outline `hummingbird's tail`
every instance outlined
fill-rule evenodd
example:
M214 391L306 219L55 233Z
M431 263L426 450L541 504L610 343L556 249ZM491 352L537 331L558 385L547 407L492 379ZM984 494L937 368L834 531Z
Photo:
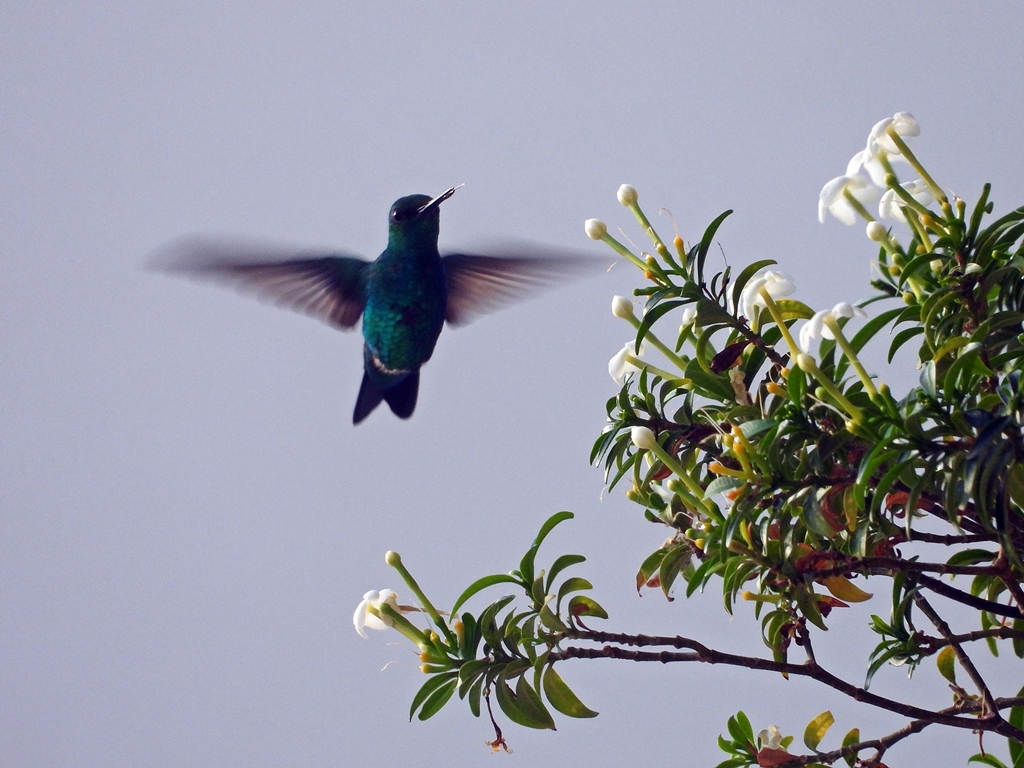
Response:
M419 379L419 369L411 373L396 385L384 391L383 396L394 414L403 419L409 418L413 413L417 402Z
M394 386L383 390L375 383L365 371L355 407L353 417L353 423L358 424L362 421L379 405L382 400L386 401L394 414L404 419L409 418L414 412L418 394L419 370L415 370Z
M353 417L353 424L358 424L366 418L380 403L384 396L383 392L370 378L365 371L355 407Z

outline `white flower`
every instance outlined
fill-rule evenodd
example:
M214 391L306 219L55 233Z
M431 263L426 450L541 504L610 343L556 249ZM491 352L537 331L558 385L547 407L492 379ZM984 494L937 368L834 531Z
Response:
M631 439L635 446L642 449L650 449L657 443L653 431L646 426L634 426L631 430Z
M898 112L891 118L887 118L877 123L872 129L869 135L867 145L867 151L873 156L878 155L878 150L882 150L892 156L898 156L902 154L899 148L888 135L888 130L891 126L895 133L901 137L914 137L920 135L920 126L910 112Z
M639 353L636 353L635 340L631 340L626 343L623 348L610 359L608 367L609 374L618 385L623 385L628 375L641 372L641 368L626 359L628 355L637 358L641 358L646 350L645 345L641 344Z
M887 171L881 160L884 155L889 163L898 162L908 162L906 158L886 133L886 129L892 124L898 135L907 137L916 136L921 132L911 113L898 113L892 118L887 118L877 123L872 129L867 140L866 148L852 159L846 175L850 175L861 167L870 175L873 182L880 187L886 187L885 179ZM851 168L856 168L851 173ZM859 158L859 164L855 164Z
M901 223L906 223L906 218L901 207L905 205L903 199L895 194L895 189L889 189L882 195L879 205L879 218L892 218ZM926 183L919 179L899 185L904 189L918 202L925 206L933 202L934 198Z
M791 295L795 290L795 285L791 277L783 273L769 270L753 278L745 285L740 297L739 309L741 314L749 320L753 317L754 307L759 306L765 306L764 298L759 294L762 288L773 298Z
M862 176L858 174L851 174L838 177L830 181L823 187L819 196L818 217L820 222L824 224L826 213L830 213L846 225L852 225L856 222L858 213L846 197L847 192L864 207L874 204L878 200L879 190L873 186Z
M589 238L600 240L607 234L607 227L604 222L595 218L586 220L585 225L585 231Z
M781 742L783 737L777 726L771 725L768 729L764 729L758 733L757 737L760 742L762 748L777 750L781 749Z
M380 606L386 603L397 611L401 610L397 603L397 594L391 590L385 589L380 591L372 590L365 593L354 614L353 621L357 633L364 638L368 637L364 630L368 628L381 631L385 630L393 624L392 620L385 616L377 616L367 610L370 606L379 611Z
M618 190L617 194L617 198L620 203L625 206L629 206L635 204L638 199L638 194L636 189L632 186L627 184L622 184Z
M617 295L613 297L611 306L613 315L623 319L628 319L634 316L634 306L632 301L625 297Z
M823 310L816 313L801 329L799 335L799 346L806 353L810 352L814 342L820 338L831 339L836 338L825 320L837 320L838 318L867 317L866 311L858 307L854 307L846 302L840 302L830 310Z

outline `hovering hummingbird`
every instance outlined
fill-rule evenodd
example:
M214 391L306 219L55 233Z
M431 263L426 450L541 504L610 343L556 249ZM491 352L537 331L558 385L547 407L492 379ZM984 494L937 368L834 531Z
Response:
M364 373L353 415L353 424L361 423L384 399L395 415L407 420L414 412L417 399L420 367L430 359L445 321L456 327L483 313L587 267L587 258L520 245L489 255L438 252L439 206L456 192L455 186L436 197L412 195L398 199L389 210L388 245L374 262L339 254L279 259L265 250L227 241L191 238L173 243L156 261L157 267L235 281L241 287L248 287L278 303L306 313L344 330L351 328L361 319L364 339Z

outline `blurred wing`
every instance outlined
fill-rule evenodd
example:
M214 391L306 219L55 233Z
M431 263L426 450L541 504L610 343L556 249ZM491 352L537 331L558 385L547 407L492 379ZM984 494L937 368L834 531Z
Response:
M461 325L471 321L476 315L493 311L509 303L523 299L535 292L603 266L600 260L588 255L546 248L530 244L513 244L490 249L488 254L451 253L442 257L446 277L448 293L446 319L451 325Z
M352 328L361 317L365 302L366 272L371 263L354 257L340 255L303 257L282 249L233 241L201 238L191 238L167 245L150 263L155 268L227 281L242 290L252 291L276 303L308 314L340 328Z

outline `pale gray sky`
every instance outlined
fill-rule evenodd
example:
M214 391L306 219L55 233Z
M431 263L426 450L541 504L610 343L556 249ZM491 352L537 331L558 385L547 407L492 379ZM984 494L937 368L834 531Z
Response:
M423 678L398 636L357 637L350 614L366 589L401 586L382 558L397 549L437 602L448 603L474 577L514 567L542 520L562 508L578 514L552 538L547 557L574 550L592 559L580 568L612 615L609 629L690 634L727 648L764 652L746 606L731 620L721 615L719 593L672 603L632 590L635 568L665 535L616 491L601 498L602 476L586 462L614 387L605 364L631 333L607 306L636 282L627 264L444 335L423 374L417 414L401 423L382 408L357 429L349 421L361 374L360 338L230 292L141 270L148 252L179 235L202 232L339 248L373 257L384 247L387 208L399 196L467 183L442 209L442 246L456 247L507 234L610 256L583 236L583 220L594 215L641 238L614 196L620 182L635 184L650 215L666 206L685 237L694 239L721 210L735 208L719 239L732 264L772 257L797 278L800 299L818 307L866 295L872 251L860 230L816 222L817 192L862 145L872 123L901 109L913 112L924 127L918 151L941 184L972 201L988 180L999 212L1024 202L1022 10L1017 3L820 4L690 3L88 3L5 2L0 9L0 658L0 764L15 766L320 766L346 764L713 765L725 757L714 744L729 715L744 707L758 729L773 723L798 736L809 719L827 707L838 715L833 740L853 726L880 736L901 721L855 708L802 682L722 669L569 662L560 671L600 719L560 722L558 734L506 728L514 756L488 754L489 725L454 703L429 723L407 723L408 704ZM901 766L959 765L976 748L970 737L934 730L892 757ZM817 645L852 681L863 679L864 656L828 636ZM868 612L889 613L885 594L840 622L862 628ZM905 676L893 668L876 678L878 691L897 693ZM922 697L944 688L924 669L914 682Z

